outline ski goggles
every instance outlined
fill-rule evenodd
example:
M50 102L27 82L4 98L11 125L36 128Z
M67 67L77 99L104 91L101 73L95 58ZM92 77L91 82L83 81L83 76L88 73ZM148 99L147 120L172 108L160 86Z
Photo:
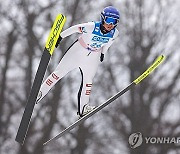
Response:
M120 20L110 17L105 17L104 22L109 25L112 24L116 26L119 21Z

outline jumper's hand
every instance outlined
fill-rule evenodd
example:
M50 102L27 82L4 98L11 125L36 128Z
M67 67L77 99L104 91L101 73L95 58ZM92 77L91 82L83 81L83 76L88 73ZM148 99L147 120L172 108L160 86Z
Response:
M55 47L57 48L60 43L62 39L62 37L60 35L56 43Z
M100 61L103 62L104 58L104 54L102 53L101 52Z

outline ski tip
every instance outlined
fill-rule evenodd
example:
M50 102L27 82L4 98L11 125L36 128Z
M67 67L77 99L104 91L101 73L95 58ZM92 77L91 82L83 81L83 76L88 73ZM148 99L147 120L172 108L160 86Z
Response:
M138 84L143 80L150 74L164 61L165 57L164 55L161 55L157 57L157 58L151 66L141 75L136 79L133 81L133 83Z
M55 47L57 41L64 25L66 21L66 17L64 15L60 14L57 15L52 27L48 38L46 43L45 48L49 53L51 55L53 54Z

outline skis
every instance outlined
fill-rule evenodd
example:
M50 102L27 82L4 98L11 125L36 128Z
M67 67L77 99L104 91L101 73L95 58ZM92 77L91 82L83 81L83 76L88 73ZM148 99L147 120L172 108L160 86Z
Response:
M109 104L111 103L119 97L128 91L133 87L138 84L150 74L154 70L162 63L165 58L165 56L164 55L160 55L150 67L141 75L125 88L116 94L100 105L92 111L78 120L74 123L68 127L64 129L64 130L54 137L49 140L42 145L46 145L51 142L56 140L57 139L61 137L77 126L84 121L93 115L101 110Z
M57 16L50 33L42 56L40 62L36 75L34 81L26 106L24 112L15 140L21 144L23 145L24 143L30 122L33 111L35 104L36 99L42 82L45 72L52 54L53 54L55 46L66 19L62 14L57 15Z

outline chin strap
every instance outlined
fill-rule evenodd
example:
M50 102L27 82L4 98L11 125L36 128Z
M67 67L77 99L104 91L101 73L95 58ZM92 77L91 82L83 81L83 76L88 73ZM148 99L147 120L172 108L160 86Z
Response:
M105 34L109 32L111 31L107 31L103 25L104 24L100 24L100 29L103 34Z

